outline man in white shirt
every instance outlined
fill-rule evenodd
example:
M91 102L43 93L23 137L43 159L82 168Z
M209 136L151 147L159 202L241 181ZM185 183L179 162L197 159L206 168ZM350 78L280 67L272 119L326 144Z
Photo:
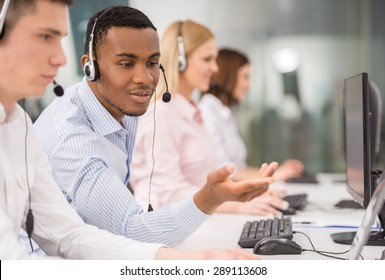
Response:
M52 82L57 73L59 67L67 62L61 46L61 39L68 33L67 14L67 6L72 4L72 0L0 0L1 11L0 18L0 134L0 259L33 258L16 242L20 228L25 229L29 235L48 255L76 259L199 259L206 258L219 259L255 258L254 256L233 250L215 250L191 252L174 250L161 244L143 243L107 232L86 224L82 220L69 205L51 176L51 165L33 133L31 121L21 107L15 103L22 98L42 95L47 85ZM229 167L212 173L210 179L206 185L206 190L217 187L233 187L228 181L228 177L233 170ZM253 191L257 186L249 183L237 187L243 190Z

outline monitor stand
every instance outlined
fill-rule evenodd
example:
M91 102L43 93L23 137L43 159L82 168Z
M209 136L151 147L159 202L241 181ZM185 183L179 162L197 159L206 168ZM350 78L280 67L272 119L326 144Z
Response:
M334 207L346 209L363 209L363 208L360 204L353 200L342 200L340 201L334 205Z
M335 233L331 234L331 236L332 240L336 243L348 245L351 245L356 233L356 232L352 231L354 232L343 232ZM367 245L372 246L385 246L385 238L384 233L382 230L381 232L375 231L370 236L368 240Z
M380 212L378 216L380 223L381 227L380 229L375 231L371 231L371 234L366 245L373 246L385 246L385 205ZM332 240L336 243L342 244L351 245L356 233L357 232L354 231L350 232L344 232L332 233L331 236Z

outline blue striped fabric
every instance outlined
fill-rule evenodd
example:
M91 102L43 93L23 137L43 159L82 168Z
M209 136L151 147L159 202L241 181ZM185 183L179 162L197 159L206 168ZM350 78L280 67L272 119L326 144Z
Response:
M137 117L124 117L122 121L124 127L112 117L97 99L85 80L68 88L63 97L55 99L40 116L34 125L35 131L44 148L53 167L53 175L59 186L69 202L85 222L107 230L111 232L145 242L157 242L172 246L180 242L187 237L201 225L209 217L198 209L191 198L177 204L165 207L146 214L127 188L130 172L129 168L135 137L137 125Z

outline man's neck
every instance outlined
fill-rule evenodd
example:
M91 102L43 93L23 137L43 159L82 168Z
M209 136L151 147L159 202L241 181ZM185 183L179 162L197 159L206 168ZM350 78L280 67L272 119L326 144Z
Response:
M16 102L16 101L9 99L11 98L6 98L7 95L0 91L1 95L0 98L0 102L4 108L4 109L7 113L12 111L15 106Z

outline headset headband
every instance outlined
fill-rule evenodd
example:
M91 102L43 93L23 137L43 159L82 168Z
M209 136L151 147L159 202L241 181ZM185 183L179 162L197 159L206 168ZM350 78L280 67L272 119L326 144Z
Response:
M7 13L10 1L11 0L5 0L3 4L3 6L0 13L0 34L2 33L5 20L6 14Z
M187 66L187 60L184 47L184 42L183 37L182 30L184 23L184 21L180 21L179 23L178 30L178 34L177 41L179 54L178 55L178 67L180 72L182 72L186 70Z

